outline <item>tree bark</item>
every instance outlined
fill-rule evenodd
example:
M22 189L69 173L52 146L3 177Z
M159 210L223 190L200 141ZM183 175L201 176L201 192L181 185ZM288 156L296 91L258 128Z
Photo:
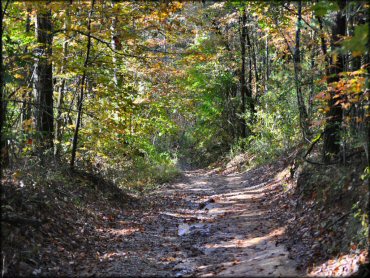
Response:
M71 156L70 167L72 171L74 168L77 148L78 138L78 134L81 120L83 103L84 96L84 92L86 80L86 76L87 72L86 72L89 60L91 47L91 22L95 1L96 0L92 0L91 3L91 7L88 18L88 23L87 30L88 28L87 39L87 50L85 59L84 63L84 67L83 74L81 79L80 88L80 95L78 103L78 111L72 146L72 154Z
M111 42L112 48L114 51L118 51L122 48L117 31L117 22L118 20L116 15L112 18L111 31ZM116 88L120 88L122 84L122 77L119 73L117 65L117 57L116 53L113 53L112 59L113 65L114 63L113 76L113 80ZM113 8L115 4L112 1L111 7Z
M268 87L269 75L270 74L269 70L270 65L269 56L268 36L266 36L265 43L265 72L264 89L264 90L265 95L268 91Z
M312 45L310 61L310 75L311 73L310 80L310 91L308 103L308 116L310 119L313 115L313 105L315 89L314 77L315 67L316 47L315 45ZM312 40L315 41L316 39L316 31L313 31L312 36Z
M253 43L254 40L250 40L250 36L248 30L247 28L247 37L248 43L250 46L249 50L251 50L249 53L250 59L252 60L253 64L255 79L255 93L256 99L258 96L258 86L260 78L259 77L257 63L258 58L257 55L257 50L258 34L257 37L254 41L257 43ZM252 41L252 43L250 42Z
M32 116L32 112L30 103L32 100L32 90L29 90L23 94L22 97L23 100L21 114L21 126L24 121L30 119ZM31 13L32 11L29 7L27 10L27 15L25 25L25 30L26 34L30 34L31 30ZM32 81L32 70L33 70L32 66L31 66L27 64L26 69L26 74L27 78L29 75L29 80L25 80L24 84L27 88L31 87L30 85ZM29 53L29 50L27 45L24 52L25 54Z
M6 109L5 105L4 90L5 86L4 81L4 75L3 54L3 16L4 16L3 12L3 8L2 1L0 1L0 36L1 34L0 43L0 180L2 177L4 164L5 156L4 158L5 150L5 138L3 133L4 129L5 117L5 109Z
M254 59L255 80L256 82L256 97L257 95L257 88L259 80L257 72L256 59L256 58L250 38L249 32L247 27L245 27L248 47L249 65L249 78L248 83L249 83L247 87L246 94L247 102L249 107L250 113L249 123L252 124L254 123L255 113L255 102L252 95L252 59ZM253 51L253 56L252 54Z
M248 89L247 87L245 75L246 53L246 13L245 8L244 8L241 15L240 20L239 18L241 32L240 36L241 54L241 63L242 61L241 70L239 76L240 87L241 95L241 134L242 138L246 138L247 134L247 129L246 122L244 114L246 109L246 97Z
M330 95L330 99L328 102L329 110L326 114L326 125L324 131L323 154L323 158L324 162L329 162L332 156L334 156L338 154L340 150L340 132L342 120L342 108L340 104L335 104L338 99L335 99L336 92L331 90ZM339 0L338 3L341 10L337 12L335 23L332 30L331 48L333 52L339 45L339 41L341 37L345 35L346 27L346 18L344 10L346 4L345 0ZM337 59L331 59L331 64L328 70L328 84L339 81L339 73L343 71L344 67L344 58L342 54L338 54Z
M303 137L303 139L306 139L308 134L308 118L303 96L302 92L301 81L301 71L300 40L301 27L302 15L302 1L300 0L298 3L298 14L297 23L295 47L293 61L294 59L294 72L296 91L298 107L299 111L300 121L300 125Z
M55 132L56 146L55 144L54 154L57 158L60 155L61 147L62 136L61 127L63 123L62 112L62 110L64 99L66 80L63 76L61 82L59 89L58 101L57 106L57 114ZM65 74L66 70L67 63L68 49L68 39L66 35L65 40L63 46L63 58L61 70L61 74ZM66 17L64 25L64 29L68 31L70 27L71 23L70 14L70 5L72 4L72 0L70 2L66 8Z
M45 11L39 11L36 17L36 30L37 42L39 43L39 47L37 50L37 58L35 74L35 78L36 100L37 104L36 111L36 127L41 137L40 140L40 145L41 149L47 149L53 147L53 78L51 57L52 53L52 32L51 11L49 9Z

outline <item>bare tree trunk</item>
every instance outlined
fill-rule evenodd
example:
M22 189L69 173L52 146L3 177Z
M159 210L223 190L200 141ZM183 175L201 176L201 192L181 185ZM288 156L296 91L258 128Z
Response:
M61 82L59 89L58 101L57 106L57 114L55 132L55 136L56 142L54 151L54 155L57 157L60 155L61 147L62 136L61 127L63 123L62 113L63 103L64 102L65 86L66 80L63 76ZM61 74L64 74L66 71L68 51L68 39L66 35L63 45L63 58L61 70ZM70 27L71 23L70 14L70 5L73 4L71 0L69 4L66 8L66 17L64 25L64 29L68 31Z
M250 56L251 61L252 59L253 64L255 79L255 93L256 99L258 96L258 86L260 78L259 77L257 63L258 58L257 55L257 48L258 36L256 40L255 38L255 42L254 44L252 39L252 43L247 43L250 44L251 53L249 54ZM248 31L247 35L248 41L251 41L250 38L248 30L247 33ZM252 54L253 52L253 56Z
M118 20L116 15L115 15L112 20L111 29L111 41L112 49L115 51L121 50L121 44L119 40L119 37L117 33L117 22ZM117 58L115 53L114 52L112 58L114 66L113 73L113 80L116 87L117 88L119 88L122 84L122 78L119 74L119 73L117 65ZM112 8L115 6L114 2L112 2Z
M52 64L51 60L52 50L52 32L51 11L49 9L45 11L39 11L36 18L36 30L37 42L39 43L39 47L37 50L37 57L35 76L36 102L37 102L36 113L36 123L37 131L41 134L40 145L41 149L47 149L53 147L53 93Z
M240 81L241 99L241 115L242 113L241 122L241 136L246 139L247 133L246 129L247 129L245 117L244 115L246 107L246 97L248 89L247 87L245 75L246 53L246 12L244 7L240 18L241 19L239 19L241 32L240 36L241 54L242 65L239 77Z
M370 115L370 100L368 99L367 103L367 107L364 114L364 117L367 140L366 145L367 159L367 163L368 171L370 171ZM367 85L365 89L369 94L370 88L370 68L368 65L366 68L367 73L366 82ZM370 199L368 196L367 199L367 212L369 216L370 210ZM368 50L365 59L366 57L366 62L370 64L370 53ZM368 192L370 192L370 180L369 176L367 180L368 186ZM369 271L370 267L369 262L367 262L366 266L368 271ZM367 239L369 243L370 238L370 234L368 234L368 238ZM370 48L370 44L368 40L367 45ZM367 20L367 24L369 24L369 17Z
M303 139L307 138L308 132L309 134L308 127L308 118L303 96L302 92L301 81L301 71L300 40L301 25L302 17L301 13L302 11L302 4L301 0L298 3L298 14L296 34L296 40L294 54L294 73L298 106L300 118L300 125L303 137Z
M346 19L348 19L348 24L347 22L348 27L347 29L348 34L346 35L352 36L354 35L355 23L356 20L358 20L357 24L365 23L366 22L362 22L355 17L357 16L350 16ZM361 66L361 56L352 57L354 56L352 55L351 54L350 61L350 66L349 64L350 69L348 70L353 71L354 71L360 68ZM356 6L349 5L349 7L348 8L352 10L349 12L352 12L359 8L360 7ZM362 5L361 1L358 5Z
M245 27L248 47L249 65L249 72L248 89L246 92L247 102L249 107L250 113L249 123L253 125L255 114L255 102L252 95L252 70L253 72L252 65L252 57L253 47L250 39L249 32L247 27ZM257 88L259 79L258 78L256 67L256 61L254 60L254 66L256 77L255 75L256 81L256 97L257 95ZM256 59L255 55L253 55L254 59L255 59Z
M70 167L73 171L74 168L77 148L78 138L78 134L81 121L82 110L84 95L85 84L86 78L86 71L88 64L90 55L91 45L91 23L93 10L94 8L95 0L91 0L91 7L88 18L88 25L87 27L88 31L87 35L88 39L87 44L87 50L85 59L84 64L84 68L82 77L80 85L80 95L78 103L78 112L74 134L72 148L72 154L70 163Z
M326 114L326 125L324 130L323 159L325 162L329 162L331 157L338 154L340 150L340 132L342 120L342 108L340 104L335 104L337 100L334 97L336 93L332 90L330 93L330 100L328 101L328 105L330 109ZM333 51L337 46L338 48L338 43L341 37L345 35L346 27L346 18L343 10L346 4L345 0L339 0L338 3L341 10L337 12L335 23L332 30L332 38L331 47ZM339 73L343 71L344 67L344 59L343 55L338 55L337 60L332 60L329 69L328 84L339 81Z
M32 90L29 90L23 94L22 97L23 101L21 113L21 123L20 121L21 126L24 121L31 118L31 110L32 94ZM27 10L27 15L25 25L25 31L28 35L31 31L31 13L32 11L29 7ZM26 76L30 76L29 79L29 83L26 79L25 84L26 85L24 86L31 87L30 85L32 81L32 69L33 68L28 65L27 64ZM26 45L24 53L29 53L29 49Z
M4 16L3 12L3 8L2 1L0 1L0 36L1 34L0 43L0 180L2 177L5 158L5 138L3 132L4 132L5 116L5 111L6 109L5 104L4 87L5 89L4 79L4 75L3 54L3 16Z
M311 74L310 79L310 91L308 103L308 117L311 118L313 113L313 104L315 89L314 78L315 66L316 46L314 45L312 45L310 61L310 70ZM312 40L314 41L316 38L316 32L314 31L312 35Z
M264 89L264 93L267 93L268 91L269 71L270 69L269 70L270 65L269 56L268 37L269 36L266 36L265 43L265 74Z

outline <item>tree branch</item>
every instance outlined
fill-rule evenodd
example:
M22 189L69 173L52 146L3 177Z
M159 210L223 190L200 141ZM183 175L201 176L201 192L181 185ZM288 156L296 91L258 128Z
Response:
M313 30L315 31L319 31L318 29L312 26L302 17L303 18L301 18L304 23ZM293 13L294 15L298 15L298 13L284 4L283 3L283 8L284 8L289 11Z
M115 50L112 46L110 42L96 36L90 34L90 37L99 42L105 45L115 54L127 57L142 59L149 59L158 58L156 57L151 57L135 55L134 54L130 54L120 51ZM155 53L162 53L168 55L188 55L201 54L201 52L193 52L195 51L189 52L171 52L152 49L148 47L144 46L137 46L144 51L149 51ZM68 29L57 29L59 30L55 30L52 34L54 35L61 32L70 31L86 36L88 36L88 34L83 31L79 30L72 29L66 30Z
M10 99L7 101L15 103L21 103L25 102L22 100L14 99ZM28 102L28 104L33 106L36 107L42 107L45 105L41 105L37 103L33 102ZM65 108L62 107L59 109L70 112L72 111L73 112L78 112L78 111L73 109L67 108ZM84 114L95 119L99 119L97 117L90 113L84 112L82 113ZM55 107L54 109L56 109Z

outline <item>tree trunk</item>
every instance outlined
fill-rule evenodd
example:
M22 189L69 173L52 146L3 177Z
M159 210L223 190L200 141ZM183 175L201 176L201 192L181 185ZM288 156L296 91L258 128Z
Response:
M30 119L32 116L31 112L32 112L31 108L32 96L32 90L27 90L22 96L23 102L21 112L21 126L24 121ZM25 31L28 35L31 31L31 13L32 11L29 7L27 10L27 15L25 25ZM26 76L32 76L32 72L33 68L29 65L27 63L26 70ZM25 80L25 84L24 85L28 88L29 88L33 78L29 78L29 80ZM29 50L27 45L24 52L25 54L29 53Z
M342 108L340 104L335 104L337 100L334 97L336 93L335 91L330 91L330 100L328 101L328 105L330 110L326 113L326 125L324 131L323 155L323 159L325 162L329 162L331 157L337 155L340 150L340 131L342 120ZM337 12L335 23L332 29L332 38L331 47L332 51L339 46L339 41L341 37L345 35L346 27L346 19L344 11L343 11L346 4L345 1L341 0L338 3L341 10ZM331 59L331 64L328 71L328 84L339 81L339 73L343 71L344 67L344 59L343 55L339 54L336 59Z
M241 32L240 38L241 52L241 57L242 63L241 70L239 76L240 83L241 99L241 134L242 138L246 138L247 133L246 129L247 129L245 117L244 115L246 106L246 97L248 89L247 87L245 75L246 53L246 16L245 7L242 12L240 20L239 19Z
M62 77L61 83L59 89L58 101L57 106L57 114L55 132L56 146L55 144L54 154L57 158L60 155L61 147L62 136L61 127L63 123L62 112L65 90L65 85L66 81L64 77ZM63 58L61 70L61 74L65 74L66 70L67 63L68 47L68 39L66 35L65 40L63 46ZM68 5L66 9L66 17L64 25L64 29L68 31L70 27L71 23L70 20L70 7L72 0Z
M312 45L310 61L310 75L311 73L310 80L310 91L308 103L308 116L310 119L313 115L313 105L315 89L314 77L315 67L316 45ZM316 38L316 31L314 31L312 35L312 40L314 41Z
M370 171L370 112L370 104L368 99L367 103L368 105L365 111L364 119L367 136L366 148L367 156L367 163L368 171ZM366 86L365 90L370 90L370 68L368 65L366 68L367 73L366 82L367 86ZM369 216L370 208L370 199L368 196L367 201L367 212ZM366 58L366 62L370 64L370 52L368 51L367 50ZM370 192L370 180L369 176L367 180L368 186L368 192ZM367 264L367 268L369 271L370 266L368 261ZM370 43L368 39L367 46L368 47L370 47ZM368 234L368 243L370 239L370 234ZM367 24L369 24L369 19L368 17Z
M85 59L84 63L84 67L83 74L81 79L80 88L80 95L78 103L78 113L76 123L73 140L72 149L72 154L70 164L71 171L72 170L74 169L77 148L78 138L78 134L81 121L82 110L84 95L85 84L86 78L86 71L88 64L90 55L91 45L91 22L92 16L95 0L91 0L91 8L89 13L87 30L88 28L87 38L88 36L87 45L87 50Z
M118 51L122 48L117 31L117 16L115 15L112 20L111 29L111 42L112 48L114 51ZM116 53L112 53L112 60L114 65L113 74L113 80L116 88L120 88L122 84L122 76L120 76L117 65L117 57ZM112 1L111 7L113 8L115 4Z
M255 113L255 102L252 95L252 56L254 57L254 66L256 77L255 75L256 87L256 97L257 95L257 88L259 79L258 79L256 63L256 58L255 53L252 54L253 48L252 50L252 45L247 27L245 27L248 47L249 65L249 77L247 89L246 93L247 101L249 107L250 113L249 123L252 124L254 123Z
M5 158L5 139L4 134L5 112L6 108L5 105L4 90L5 86L4 81L4 75L3 54L3 10L2 1L0 1L0 36L1 34L0 43L0 180L2 177L3 170Z
M301 25L302 17L301 13L302 9L302 4L301 0L298 3L298 15L297 22L296 37L294 55L293 60L294 58L294 74L296 90L297 100L299 112L300 120L300 125L303 137L303 139L306 139L308 134L308 118L303 96L302 92L301 81L301 67L300 62L301 64L300 47L300 39Z
M247 31L247 39L249 42L247 43L251 46L250 47L251 52L249 52L250 59L252 60L253 64L255 79L255 94L256 98L257 98L259 94L258 91L259 77L257 63L258 58L257 55L257 43L259 39L257 34L257 38L255 40L256 43L251 43L251 42L248 30ZM253 56L252 54L253 52Z
M53 147L53 90L52 67L51 57L52 53L52 33L51 13L50 9L45 11L39 11L36 17L36 30L37 42L39 43L39 47L37 50L37 58L35 74L35 78L36 100L37 104L36 111L36 127L41 137L40 140L40 145L41 149L47 149Z
M268 91L269 72L270 63L269 58L269 51L268 40L268 36L266 36L265 43L265 72L264 89L264 90L265 95Z

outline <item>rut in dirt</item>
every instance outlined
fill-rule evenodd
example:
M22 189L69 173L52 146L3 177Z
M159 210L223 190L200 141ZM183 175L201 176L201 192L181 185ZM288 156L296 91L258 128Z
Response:
M140 276L152 275L161 276L231 276L299 276L296 266L280 239L284 232L284 227L274 212L273 199L282 189L277 175L279 167L269 165L241 174L222 175L204 171L192 171L184 172L183 177L176 182L152 193L143 200L146 205L131 211L122 211L121 220L116 226L102 229L101 233L110 238L109 243L95 268L82 270L81 274L114 275L123 276L127 275Z

